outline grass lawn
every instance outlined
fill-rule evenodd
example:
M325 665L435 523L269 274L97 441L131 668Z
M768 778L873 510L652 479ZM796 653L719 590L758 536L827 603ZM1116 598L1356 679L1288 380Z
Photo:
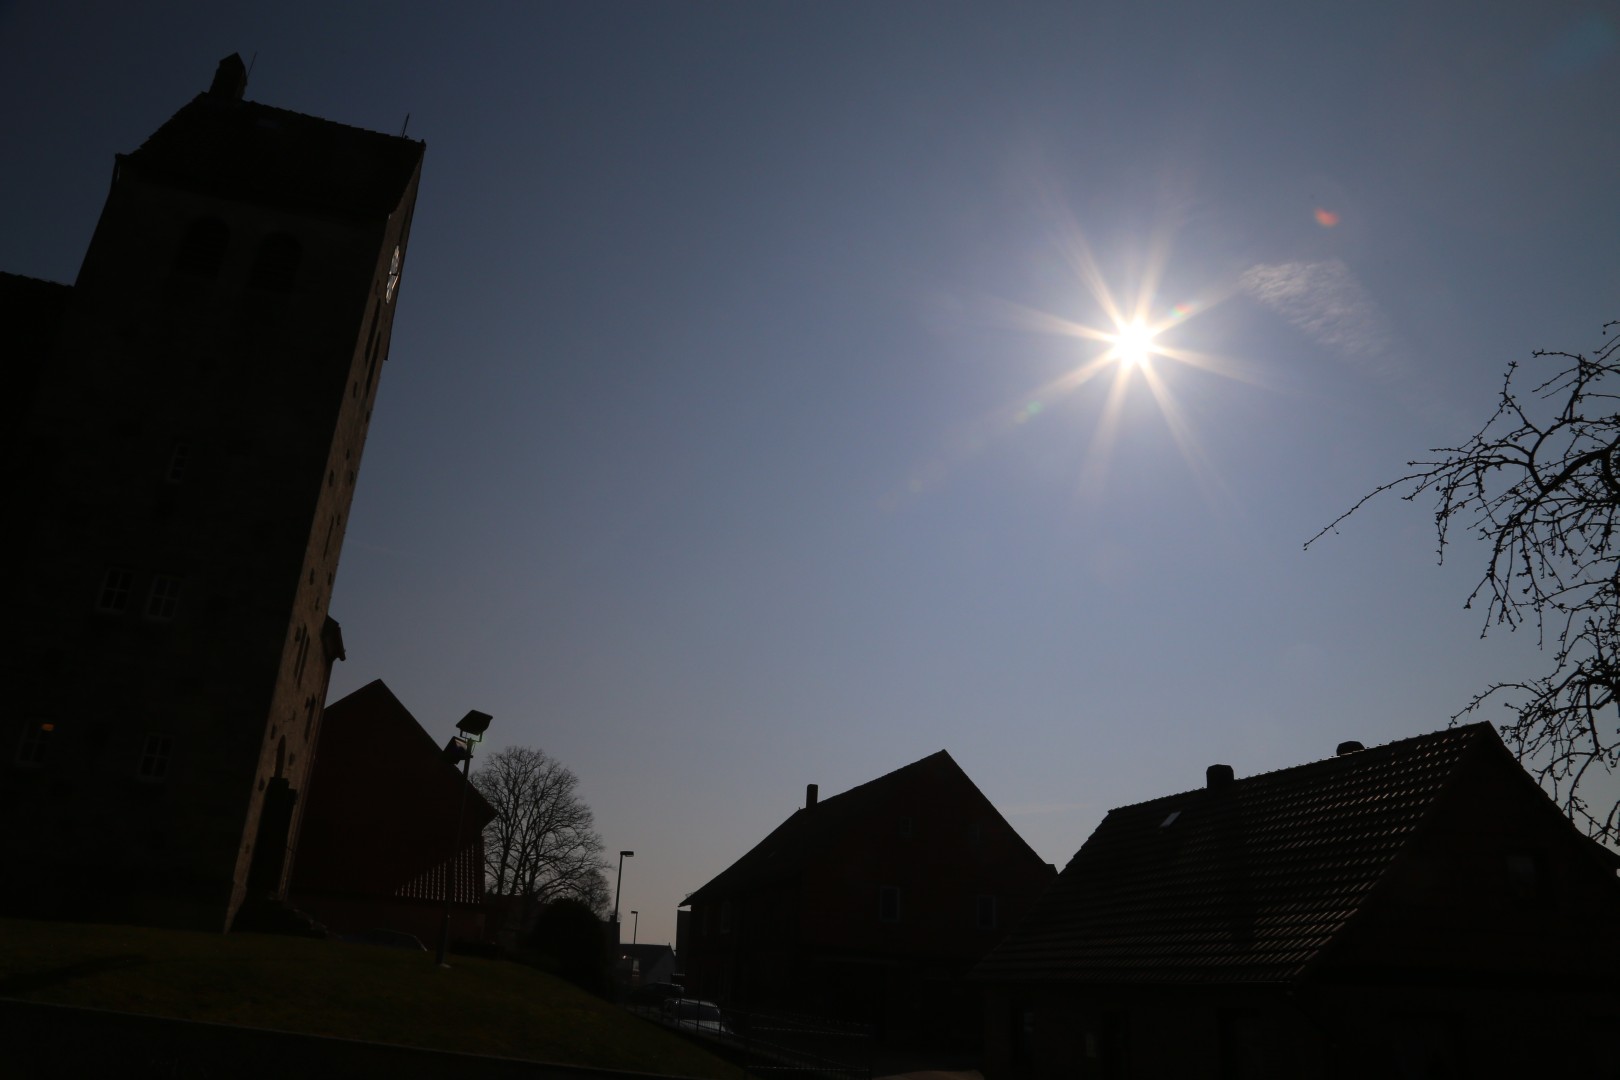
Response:
M588 1066L727 1080L740 1080L741 1071L669 1032L543 973L516 963L456 957L450 970L437 968L431 953L281 936L195 933L141 928L0 919L0 997Z

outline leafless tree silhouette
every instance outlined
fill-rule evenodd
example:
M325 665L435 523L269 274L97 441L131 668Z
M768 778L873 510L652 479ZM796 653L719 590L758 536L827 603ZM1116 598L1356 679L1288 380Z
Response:
M1537 350L1535 359L1560 363L1560 369L1527 392L1514 387L1517 363L1508 366L1495 412L1477 434L1460 446L1436 448L1429 459L1407 462L1413 471L1372 491L1305 543L1308 548L1373 498L1393 491L1409 502L1426 495L1434 498L1439 555L1443 561L1454 527L1467 529L1488 545L1484 574L1466 603L1485 607L1484 634L1494 627L1534 627L1541 646L1552 654L1551 672L1527 679L1492 683L1452 717L1454 721L1494 700L1512 711L1513 719L1498 726L1505 739L1571 819L1597 839L1620 841L1620 803L1591 806L1581 795L1582 782L1620 764L1617 694L1620 683L1620 447L1620 319L1603 326L1603 343L1589 354Z
M578 798L576 774L537 748L509 747L490 756L472 775L472 782L497 813L484 832L486 887L494 893L520 897L532 906L566 896L582 900L594 908L606 910L607 892L601 840L594 830L592 810Z

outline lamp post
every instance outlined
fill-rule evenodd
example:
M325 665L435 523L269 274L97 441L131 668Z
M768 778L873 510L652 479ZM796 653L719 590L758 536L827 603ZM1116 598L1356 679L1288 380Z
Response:
M619 901L622 882L623 860L628 857L634 857L635 852L628 850L621 850L619 853L618 872L616 881L613 914L613 921L615 936L615 945L619 944L620 937L619 928Z
M445 865L444 888L444 907L436 963L442 967L448 966L446 960L450 934L453 880L461 826L464 816L467 790L470 786L470 764L473 746L480 742L492 719L492 715L471 709L457 725L460 736L451 740L448 749L459 756L463 764L463 784L461 788L455 827L450 840L449 857Z
M631 913L633 917L633 926L632 945L636 944L639 924L639 911L632 909Z

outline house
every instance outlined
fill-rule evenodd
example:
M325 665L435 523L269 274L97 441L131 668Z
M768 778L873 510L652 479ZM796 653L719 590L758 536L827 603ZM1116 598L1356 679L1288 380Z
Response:
M964 981L967 971L1024 913L1056 874L1023 840L944 750L841 794L819 801L817 785L807 787L806 804L738 860L683 901L691 912L682 959L686 992L737 1010L785 1009L868 1023L895 1037L924 1030L939 1034L973 1030L974 990Z
M108 197L73 285L0 276L9 379L4 440L15 576L0 656L8 706L0 716L0 911L226 930L247 898L272 904L283 896L330 671L344 647L328 609L371 412L398 302L424 145L245 100L246 66L235 54L220 62L211 84L131 153L117 155Z
M987 986L987 1075L994 1080L1028 1077L1283 1077L1599 1075L1613 1073L1613 1036L1620 1031L1620 883L1615 855L1578 833L1513 758L1488 724L1473 724L1369 749L1347 742L1333 758L1237 780L1229 766L1211 766L1203 788L1111 811L1020 927L983 960L974 976Z
M439 939L447 892L451 901L453 941L485 941L483 829L496 814L446 752L379 679L326 707L289 890L293 905L332 930L348 934L380 929L412 934L430 946Z

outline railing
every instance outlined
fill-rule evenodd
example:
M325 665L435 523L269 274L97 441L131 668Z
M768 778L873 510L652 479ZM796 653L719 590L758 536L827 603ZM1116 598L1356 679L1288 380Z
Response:
M630 1010L709 1044L713 1049L741 1063L749 1075L776 1080L871 1080L875 1032L870 1026L808 1015L758 1010L745 1012L715 1007L689 999L672 999L661 1006L631 1005Z

